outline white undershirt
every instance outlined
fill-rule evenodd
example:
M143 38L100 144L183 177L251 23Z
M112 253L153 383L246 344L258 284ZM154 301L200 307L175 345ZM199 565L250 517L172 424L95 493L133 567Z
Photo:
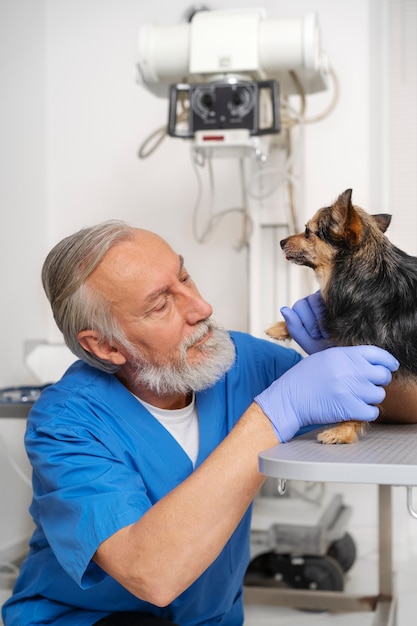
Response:
M199 428L198 415L194 393L191 403L182 409L178 409L168 410L153 406L136 397L141 404L163 425L185 451L195 467L199 449Z

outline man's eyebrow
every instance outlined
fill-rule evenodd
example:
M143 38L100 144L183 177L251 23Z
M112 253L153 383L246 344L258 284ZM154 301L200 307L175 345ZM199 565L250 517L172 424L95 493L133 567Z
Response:
M159 289L158 289L148 294L145 298L145 302L149 303L156 299L161 295L167 292L168 291L168 287L164 287ZM184 268L184 259L182 255L178 255L179 263L178 278L181 274Z

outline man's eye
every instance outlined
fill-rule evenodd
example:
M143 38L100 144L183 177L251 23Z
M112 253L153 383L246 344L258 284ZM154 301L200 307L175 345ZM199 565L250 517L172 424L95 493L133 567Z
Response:
M180 277L180 281L183 283L186 283L191 280L191 278L189 274L185 273Z
M169 299L168 297L166 298L155 306L152 310L152 312L160 312L164 311L167 307L168 305Z

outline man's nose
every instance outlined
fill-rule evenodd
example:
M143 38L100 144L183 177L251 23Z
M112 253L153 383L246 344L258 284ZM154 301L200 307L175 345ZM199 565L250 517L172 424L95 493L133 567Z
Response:
M213 308L200 294L196 288L190 292L184 303L185 308L185 312L187 323L191 324L195 324L211 316L213 312Z

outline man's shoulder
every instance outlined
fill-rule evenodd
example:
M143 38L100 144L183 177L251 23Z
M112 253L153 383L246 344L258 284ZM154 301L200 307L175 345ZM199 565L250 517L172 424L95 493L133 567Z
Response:
M56 418L57 415L63 415L66 411L67 407L75 404L79 407L90 404L91 399L100 397L102 402L106 402L107 390L110 390L113 385L114 376L101 371L98 369L90 366L82 361L75 361L67 370L60 379L46 386L32 408L30 412L28 423L36 420L40 415L44 421L49 416Z
M79 393L83 390L88 390L90 387L103 386L107 385L109 381L113 376L102 371L97 368L91 366L81 360L77 360L69 367L60 379L50 386L57 391L61 391L65 394L65 391L72 391L75 387Z
M233 331L229 331L231 337L235 344L239 348L257 350L261 352L273 354L299 354L294 350L267 338L263 338L255 336L247 332L231 330Z
M245 332L239 331L229 331L232 339L236 347L237 357L241 356L251 356L255 362L261 361L264 362L269 360L277 362L286 369L298 362L302 357L300 353L293 349L285 346L266 338L260 338Z

